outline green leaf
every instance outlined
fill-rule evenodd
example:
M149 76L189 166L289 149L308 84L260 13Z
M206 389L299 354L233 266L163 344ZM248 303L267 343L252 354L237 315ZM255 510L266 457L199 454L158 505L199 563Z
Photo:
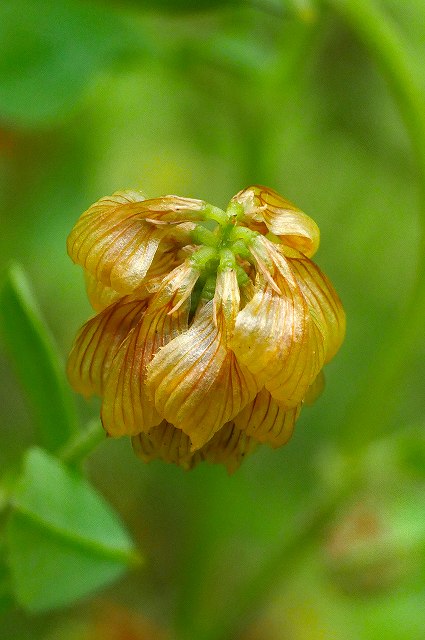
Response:
M23 473L17 485L12 499L13 511L7 526L7 545L12 584L17 601L25 609L32 612L43 611L66 605L108 584L124 573L128 567L139 563L140 559L129 536L117 516L104 500L80 474L70 470L43 450L34 447L25 457Z
M134 53L141 49L141 37L133 32L117 12L77 0L42 0L14 0L14 2L0 2L0 116L14 125L37 126L66 115L80 98L82 93L96 74L129 50Z
M39 430L41 444L47 449L53 451L61 447L76 430L77 423L73 398L65 376L63 364L55 348L53 340L37 308L23 270L16 264L9 269L5 280L0 288L0 334L10 355L21 382L31 402L35 421Z

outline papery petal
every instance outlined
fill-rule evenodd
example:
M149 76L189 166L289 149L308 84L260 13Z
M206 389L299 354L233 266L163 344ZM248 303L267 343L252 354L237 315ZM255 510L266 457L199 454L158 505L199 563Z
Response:
M258 280L256 292L252 299L238 315L232 340L230 345L237 357L266 387L277 402L286 408L295 407L301 403L308 388L323 366L325 349L323 333L324 329L320 327L317 319L313 317L299 288L290 284L281 277L276 277L282 295L277 293L262 278Z
M176 464L187 470L191 469L203 459L199 452L192 453L190 439L184 432L163 420L160 424L153 428L147 433L141 433L132 437L132 442L133 448L137 456L141 458L144 462L149 462L155 459L160 459L168 463Z
M245 284L240 287L240 296L241 300L240 303L240 307L243 309L246 305L252 298L255 292L255 288L253 282L249 279Z
M205 209L206 204L203 200L182 197L174 195L166 195L161 197L147 200L144 201L142 208L143 214L146 219L159 223L182 223L201 220L203 217L198 214Z
M188 299L191 289L188 283L194 284L199 273L187 263L174 270L164 279L160 289L149 301L149 306L142 319L122 344L113 361L113 366L106 383L102 408L102 421L106 430L113 436L134 435L143 431L148 431L163 420L148 397L144 380L147 366L159 349L187 329L189 306Z
M321 271L316 264L298 253L292 258L287 256L288 261L295 276L298 284L309 305L313 308L317 316L320 320L321 325L325 327L326 339L326 350L325 363L330 361L338 351L342 343L345 336L346 323L345 314L342 304L333 286L328 278Z
M123 299L107 308L86 323L77 335L68 361L67 372L71 384L76 391L87 396L94 394L102 395L104 384L116 352L129 333L141 317L146 307L145 302L135 301L127 301Z
M324 329L310 311L306 312L302 320L298 317L298 325L294 326L289 352L283 351L285 363L279 362L279 366L276 370L272 365L268 370L265 385L275 400L285 408L291 408L301 404L312 383L316 378L324 363L326 346L325 333Z
M213 303L213 316L215 324L220 326L220 330L222 331L226 346L231 332L233 331L240 304L240 294L236 276L236 272L232 269L227 269L218 272L217 277L215 293Z
M189 330L176 338L157 353L148 368L146 383L150 394L157 410L164 418L189 435L192 441L192 450L200 449L227 421L228 423L255 395L258 389L255 379L244 366L238 363L234 354L226 348L220 321L216 326L213 320L213 305L212 301L204 306L198 314Z
M110 287L106 286L100 282L91 274L84 269L84 275L87 295L91 305L96 312L100 312L102 311L112 304L125 296L125 294L116 291Z
M255 261L258 271L263 277L279 295L285 292L279 287L278 280L284 279L287 284L296 288L296 282L292 271L286 258L276 245L263 236L256 236L249 245L249 249Z
M68 252L73 261L81 265L101 283L119 292L130 293L141 283L152 262L161 239L166 231L146 221L142 212L144 204L142 195L135 192L118 192L109 197L103 198L91 206L80 218L68 238Z
M236 426L254 439L262 443L267 443L276 448L286 444L292 435L295 423L300 413L301 407L299 406L286 410L279 406L267 390L264 387L257 395L252 402L248 404L234 420Z
M224 425L213 437L199 452L203 460L209 463L218 464L224 464L230 474L237 470L245 457L256 449L258 444L254 438L250 438L246 431L238 429L232 421Z
M254 185L239 192L233 199L244 205L246 215L256 221L262 221L270 232L280 237L283 243L293 247L307 256L311 257L317 250L320 240L320 230L313 220L292 203L281 196L275 190L259 185Z

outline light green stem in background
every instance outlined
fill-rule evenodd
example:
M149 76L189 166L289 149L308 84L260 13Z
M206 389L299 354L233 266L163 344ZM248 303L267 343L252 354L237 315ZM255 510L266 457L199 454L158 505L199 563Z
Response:
M412 68L411 62L397 30L372 0L322 0L323 4L342 16L359 38L379 67L392 93L408 132L418 165L420 186L421 239L419 245L419 263L412 291L403 313L390 327L365 377L365 383L343 431L355 435L345 444L353 457L353 470L363 447L384 430L392 416L390 403L400 385L425 325L425 105L419 82ZM197 640L227 640L238 637L256 610L266 603L269 595L299 562L350 492L355 489L357 476L354 470L344 487L321 503L314 505L312 516L288 543L272 553L252 579L246 582L228 603L222 614Z
M425 323L425 101L419 79L416 75L402 39L394 25L372 0L321 0L342 16L354 31L377 64L390 89L403 120L416 158L419 176L420 218L421 232L418 250L418 267L410 296L400 316L389 326L364 378L364 385L349 412L344 428L348 445L357 449L367 440L374 438L385 430L393 415L400 389L417 344L422 339Z
M86 429L82 431L80 431L68 441L58 454L60 459L67 464L76 466L82 462L106 437L105 432L99 420L95 419L90 421Z

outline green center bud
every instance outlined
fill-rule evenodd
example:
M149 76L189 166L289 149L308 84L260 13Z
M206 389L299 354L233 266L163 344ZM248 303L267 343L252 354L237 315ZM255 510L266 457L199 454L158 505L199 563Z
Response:
M204 210L204 221L196 225L191 233L192 242L199 247L192 255L190 259L192 266L200 271L200 276L192 295L192 305L197 305L200 300L211 300L214 296L217 272L231 269L236 272L238 284L242 286L248 282L249 276L245 270L247 262L251 262L252 256L249 247L258 233L244 226L242 222L244 215L244 209L242 203L231 201L226 211L212 205L207 204Z

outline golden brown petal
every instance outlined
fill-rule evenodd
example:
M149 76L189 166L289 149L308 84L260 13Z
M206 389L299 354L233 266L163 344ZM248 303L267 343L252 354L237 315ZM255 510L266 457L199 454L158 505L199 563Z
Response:
M133 448L137 456L141 458L144 462L149 462L155 459L160 459L168 463L176 464L187 470L191 469L202 459L199 452L191 453L190 449L191 445L189 437L184 432L163 420L160 424L153 428L147 433L141 433L132 437L132 442Z
M239 287L237 281L236 272L232 269L228 269L218 272L217 277L215 293L213 303L213 316L214 322L221 329L226 346L231 332L233 331L240 304L240 296Z
M206 204L204 201L196 199L182 197L174 195L167 195L161 197L144 201L142 209L145 219L153 221L158 224L165 223L182 223L200 220L202 217L199 212L204 211Z
M131 296L126 296L128 298L133 298L139 300L143 300L151 294L158 290L165 276L178 265L183 261L177 257L178 252L175 249L171 250L157 252L157 253L141 285L132 292ZM84 274L87 294L90 302L95 311L100 312L111 304L124 297L125 295L116 291L110 287L104 285L88 272L84 269Z
M144 380L147 366L159 349L187 329L189 305L187 299L199 273L187 263L178 267L165 277L159 290L149 301L148 309L139 323L135 326L116 354L111 371L106 383L102 408L102 420L105 428L112 436L135 435L142 431L148 431L163 420L148 397Z
M136 301L128 301L124 298L106 309L87 322L82 328L76 338L68 362L67 373L73 388L78 392L88 396L94 394L102 395L104 384L114 357L118 349L131 330L139 320L143 313L146 306L144 302Z
M100 282L91 274L84 269L84 275L87 295L91 305L96 312L100 312L102 311L115 302L124 297L125 294L116 291L110 287L105 286Z
M209 463L218 464L224 464L230 474L237 470L244 458L255 450L258 444L255 439L250 437L245 431L238 429L232 421L224 425L213 437L199 452L203 460Z
M323 365L325 349L323 334L324 330L313 316L299 288L291 285L277 273L275 277L282 294L278 294L262 277L258 279L255 295L238 315L231 345L239 361L245 364L261 383L265 385L275 400L284 408L292 408L298 406L302 401L308 388L317 375Z
M190 436L194 450L199 449L227 422L231 420L255 395L258 389L255 379L244 366L238 363L234 354L226 348L222 316L216 326L213 320L213 302L211 301L201 309L189 330L180 335L158 352L148 368L146 383L156 408L163 418L170 422Z
M324 329L305 305L303 314L295 312L295 321L289 349L282 348L278 371L272 365L267 372L267 378L264 384L275 400L285 408L295 407L302 402L310 386L318 374L324 363L326 345ZM302 305L299 301L295 303L295 307Z
M293 257L286 256L299 286L308 303L319 319L321 325L325 327L326 341L326 351L325 362L329 362L339 350L345 336L346 321L345 314L342 304L331 282L316 264L297 252L293 252Z
M320 240L320 232L315 222L292 203L281 196L275 190L259 185L254 185L239 192L233 199L243 205L248 219L254 222L254 228L260 221L264 223L269 231L281 238L282 242L296 249L305 255L311 257L317 250Z
M254 439L262 443L267 443L276 448L286 444L292 435L295 423L300 413L301 406L286 410L279 406L267 390L264 387L257 395L253 401L246 406L234 420L236 426Z
M276 245L263 236L258 236L250 243L250 251L255 261L258 271L263 277L278 294L283 294L284 290L279 287L278 280L283 279L290 286L296 288L296 282L293 273L285 256Z
M166 231L146 221L143 212L143 197L136 192L118 192L112 196L103 198L91 206L80 218L68 238L68 252L73 261L81 265L99 281L106 286L123 293L130 293L141 284L152 262L161 239Z

